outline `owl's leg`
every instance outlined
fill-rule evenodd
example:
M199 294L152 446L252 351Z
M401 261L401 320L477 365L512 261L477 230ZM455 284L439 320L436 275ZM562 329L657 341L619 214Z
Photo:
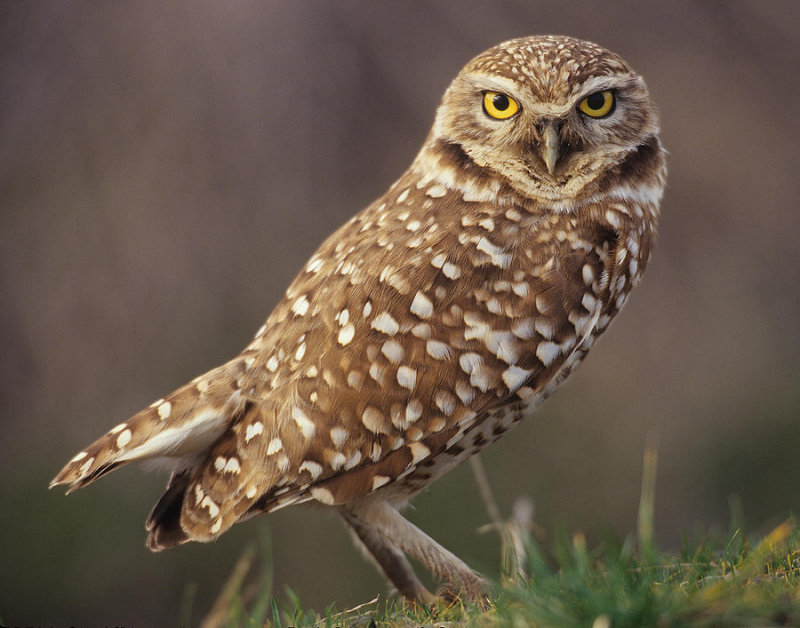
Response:
M404 575L410 574L417 586L421 587L410 566L399 550L417 559L436 576L448 583L456 593L476 602L482 601L485 593L486 583L483 578L469 568L465 563L407 520L387 501L367 501L348 505L343 515L364 542L365 535L379 551L388 546L395 561L394 567L402 566ZM395 579L394 572L390 572L369 544L365 542L370 551L404 596L426 602L425 598L415 591L412 597L406 594ZM359 529L364 531L363 537Z
M404 554L378 530L349 509L341 509L341 515L354 534L356 540L376 562L387 578L404 598L411 601L429 604L435 600L435 596L429 592L417 577Z

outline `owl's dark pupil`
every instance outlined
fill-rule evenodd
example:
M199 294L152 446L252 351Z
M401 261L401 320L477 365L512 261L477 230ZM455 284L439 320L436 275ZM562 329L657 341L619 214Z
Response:
M500 94L494 96L492 101L495 108L499 111L505 111L511 105L507 96Z
M595 110L599 110L604 106L605 102L605 97L603 93L598 92L591 95L587 98L587 104L590 109Z

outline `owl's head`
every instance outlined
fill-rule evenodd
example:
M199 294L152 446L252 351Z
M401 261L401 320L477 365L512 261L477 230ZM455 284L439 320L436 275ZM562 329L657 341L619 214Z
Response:
M457 76L444 95L431 135L432 141L457 146L476 164L505 178L514 189L529 197L559 199L574 198L592 191L601 179L640 147L657 144L658 116L643 80L621 57L592 43L568 37L536 36L512 40L498 45L475 57Z

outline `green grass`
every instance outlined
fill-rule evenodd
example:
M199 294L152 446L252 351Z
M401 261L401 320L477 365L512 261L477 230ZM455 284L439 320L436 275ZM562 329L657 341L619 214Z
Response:
M501 534L504 576L492 588L488 609L460 603L430 609L406 607L400 600L379 598L347 611L330 608L321 613L307 610L290 590L276 600L271 593L268 573L249 586L243 584L256 550L248 549L203 625L208 626L398 626L585 626L593 628L663 626L800 626L800 533L794 519L787 520L761 539L748 539L741 527L733 524L728 532L683 538L680 553L661 552L654 541L653 518L655 475L655 451L645 452L645 465L637 534L624 539L609 539L590 550L583 535L560 534L547 552L520 521L494 522Z

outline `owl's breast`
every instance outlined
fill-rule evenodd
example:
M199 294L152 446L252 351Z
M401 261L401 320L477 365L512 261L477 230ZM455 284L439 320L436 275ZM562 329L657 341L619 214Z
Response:
M571 373L623 303L644 250L644 236L626 226L633 222L609 206L578 214L537 211L537 205L464 200L463 191L403 179L383 197L343 226L312 256L244 355L250 362L253 401L276 409L273 424L264 429L297 446L286 454L286 482L301 487L314 483L326 503L345 503L379 489L408 495L495 439L537 407Z

